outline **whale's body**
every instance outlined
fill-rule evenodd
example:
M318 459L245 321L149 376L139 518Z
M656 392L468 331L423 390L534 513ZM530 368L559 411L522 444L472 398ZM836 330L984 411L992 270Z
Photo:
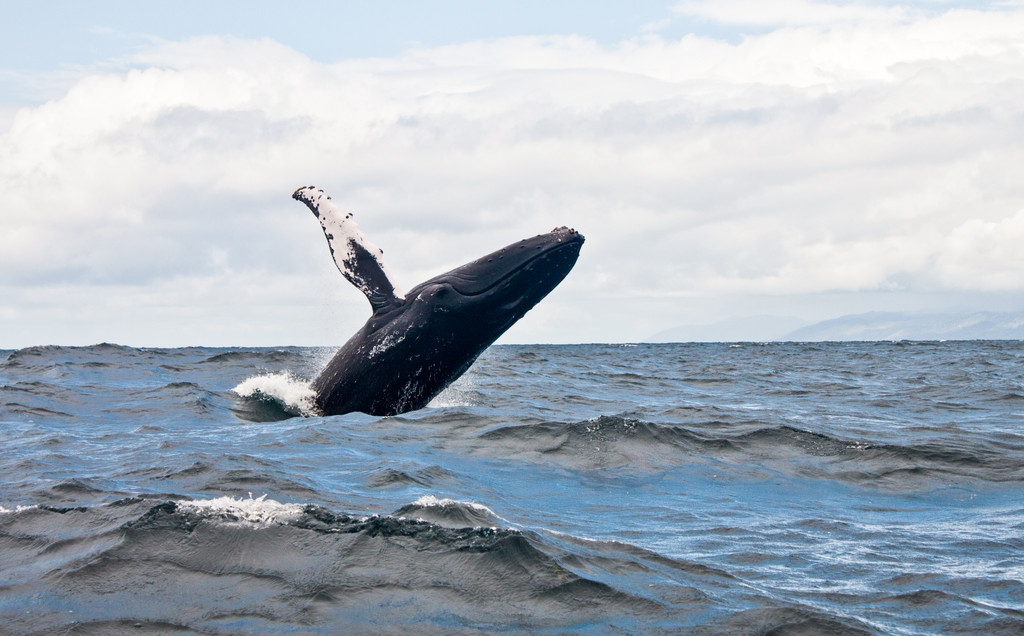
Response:
M342 215L323 191L311 186L298 189L292 197L305 203L319 219L338 268L369 300L374 312L361 329L346 342L312 384L317 407L327 416L357 411L375 415L393 415L421 408L468 369L482 352L563 280L575 263L585 238L574 230L563 228L517 242L420 284L403 296L384 269L380 250L364 238L349 215Z

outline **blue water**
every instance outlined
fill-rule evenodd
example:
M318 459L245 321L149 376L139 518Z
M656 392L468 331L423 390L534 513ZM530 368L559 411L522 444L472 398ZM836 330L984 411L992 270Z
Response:
M0 355L0 625L14 633L462 633L899 633L1024 633L1024 343L1020 342L500 346L489 349L463 378L425 409L396 417L303 415L302 390L331 354L319 349L139 349L110 345L31 348ZM233 391L248 380L265 392Z

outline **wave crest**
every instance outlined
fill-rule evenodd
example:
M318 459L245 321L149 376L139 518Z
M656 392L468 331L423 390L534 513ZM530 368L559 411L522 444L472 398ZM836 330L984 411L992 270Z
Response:
M311 388L310 381L302 379L289 372L262 374L245 379L231 390L235 394L250 402L250 406L263 406L278 407L284 417L297 415L304 416L314 416L318 414L314 401L315 393ZM255 421L264 421L268 419L283 419L283 417L273 417L274 413L255 408L242 412L243 417Z
M457 501L448 498L440 499L433 495L426 495L407 505L402 507L394 512L392 516L401 517L407 517L449 528L476 528L489 527L493 528L508 525L506 521L502 519L487 507L478 503Z
M208 518L244 522L260 526L291 523L299 519L305 511L305 506L298 504L287 504L268 499L266 494L254 499L250 493L248 499L225 496L208 500L195 500L180 502L176 504L179 509L189 512L193 512Z
M730 470L743 475L781 472L816 479L830 479L885 488L927 488L956 479L975 479L999 483L1019 480L1024 472L1024 458L1018 448L952 446L925 441L897 444L852 440L782 424L761 424L730 426L684 426L659 424L619 415L598 417L576 422L546 422L505 426L481 433L479 452L560 464L583 470L618 468L657 470L688 464L713 464L717 470Z

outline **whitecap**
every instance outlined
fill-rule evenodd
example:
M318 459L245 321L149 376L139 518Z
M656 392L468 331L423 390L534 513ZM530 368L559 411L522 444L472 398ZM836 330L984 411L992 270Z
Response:
M448 498L441 499L433 495L424 495L412 503L401 508L394 513L395 516L409 518L451 528L464 528L469 527L482 528L512 527L509 522L496 514L486 506L473 502L458 501Z
M316 409L314 401L315 393L311 388L310 381L299 378L288 371L275 373L263 374L247 378L231 390L242 398L261 399L268 399L278 402L286 409L307 416L316 415Z
M462 502L447 498L440 499L433 495L423 495L410 505L421 507L451 508L464 507L479 512L497 516L494 512L484 505L473 502Z
M18 505L11 509L5 507L0 504L0 514L6 514L17 513L38 508L38 505Z
M248 499L225 496L207 500L192 500L177 503L178 508L197 513L205 517L227 519L233 521L240 521L262 526L274 524L286 524L300 518L306 508L303 504L283 503L267 498L266 494L254 499L250 493Z

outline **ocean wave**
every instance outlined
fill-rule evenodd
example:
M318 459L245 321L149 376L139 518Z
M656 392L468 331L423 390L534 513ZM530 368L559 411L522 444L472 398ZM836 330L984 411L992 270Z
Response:
M283 372L262 374L246 378L231 390L244 400L245 407L235 411L242 417L251 421L270 421L295 416L313 416L318 413L314 402L315 394L310 387L310 381L299 378L287 371Z
M60 364L69 364L77 366L87 366L105 365L112 359L120 359L133 356L144 350L126 346L108 343L101 343L96 345L84 346L40 345L27 347L12 351L0 365L13 367L36 368L51 367Z
M876 633L866 625L852 625L838 618L807 609L797 608L760 608L740 611L719 626L713 633L734 634L825 634L832 636L861 636Z
M16 505L12 508L8 508L0 504L0 514L5 514L20 513L28 510L32 510L38 508L38 504L34 504L30 505Z
M30 418L70 418L75 417L71 414L43 407L23 404L16 402L6 402L0 405L12 415ZM0 387L1 389L7 387Z
M456 528L469 527L473 528L506 526L510 524L482 504L456 501L448 498L440 499L433 495L425 495L412 503L398 509L393 514L399 517L407 517L436 524L441 526Z
M305 506L297 504L285 504L272 500L268 500L266 494L254 499L250 493L248 499L234 498L227 496L206 500L194 500L179 502L175 506L184 511L194 512L208 518L242 522L260 526L274 524L283 524L297 520L304 512Z
M452 480L454 474L438 466L431 466L422 469L414 470L400 470L392 468L386 468L374 472L366 482L369 486L377 488L384 488L396 486L407 486L411 485L424 486L433 486L445 481Z
M178 381L130 391L133 402L125 405L111 405L110 411L120 414L129 414L136 417L147 411L151 413L159 413L164 410L185 408L191 415L200 416L219 412L218 393L207 389L197 383L185 381ZM140 407L138 400L144 401L145 407Z
M383 614L391 624L429 624L485 629L489 624L543 627L586 625L598 620L661 619L668 615L663 602L628 592L565 567L542 536L501 527L455 527L393 515L355 516L335 513L316 505L279 503L264 497L244 499L222 497L208 500L150 501L132 498L104 506L66 510L22 507L0 516L0 539L18 548L4 561L11 565L1 578L18 583L7 590L0 618L17 632L60 630L73 626L139 623L144 626L172 623L197 631L215 630L229 620L233 631L260 632L309 628L330 632L345 627L368 631ZM420 509L450 508L445 500L422 499ZM60 559L41 558L60 544ZM479 515L483 509L468 505L461 507Z
M834 616L789 602L781 606L749 589L738 608L728 592L741 583L726 572L617 541L590 540L563 534L508 528L487 506L425 496L387 515L337 513L316 504L284 503L265 497L222 497L206 499L132 497L93 507L62 508L35 505L0 508L0 539L7 548L0 586L5 590L0 620L16 633L167 628L199 632L377 632L385 619L389 629L434 629L455 632L591 630L595 624L616 632L653 631L698 633L800 631L858 634L872 631L856 620ZM411 518L403 513L436 512L446 517L440 521ZM452 522L453 515L469 515L473 526ZM476 526L481 518L495 526Z
M697 428L658 424L626 416L601 416L578 422L547 422L504 426L478 435L485 444L475 447L481 453L519 456L537 461L562 463L578 469L601 469L625 467L651 470L686 464L703 463L793 473L812 478L826 478L884 487L915 488L943 479L968 478L994 482L1009 482L1024 479L1024 440L1017 438L1002 445L965 442L961 445L923 441L907 445L844 439L787 425L716 425Z
M239 362L278 365L296 364L301 362L306 358L302 353L293 350L275 349L270 350L262 349L238 349L214 354L198 361L198 364L219 364Z

